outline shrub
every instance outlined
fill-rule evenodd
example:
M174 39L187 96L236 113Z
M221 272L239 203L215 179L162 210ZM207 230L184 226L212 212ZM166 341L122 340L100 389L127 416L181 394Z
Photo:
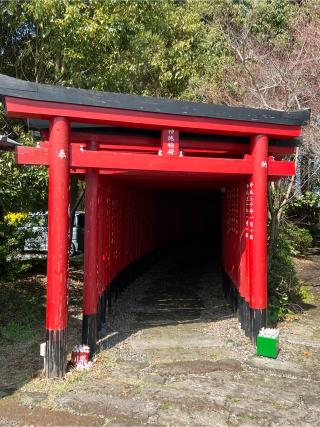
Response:
M319 223L319 214L320 194L311 191L307 191L299 196L293 198L288 204L286 208L286 215L293 220L298 222L302 219L305 224L313 225Z
M300 253L304 253L307 249L311 247L313 240L312 236L308 229L300 227L292 223L288 223L283 229L281 233L281 238L286 240L291 254L296 255Z
M292 256L298 253L303 253L312 243L312 237L308 230L299 227L291 223L287 223L282 227L273 252L268 274L268 294L269 301L268 318L270 325L274 324L281 319L287 314L293 311L293 307L302 302L303 298L303 293L302 284L297 277Z
M21 213L9 213L4 216L3 221L0 221L0 272L2 278L7 279L14 279L18 274L27 270L31 267L30 263L23 261L19 258L23 249L25 239L30 236L30 231L24 227L27 218L27 214Z

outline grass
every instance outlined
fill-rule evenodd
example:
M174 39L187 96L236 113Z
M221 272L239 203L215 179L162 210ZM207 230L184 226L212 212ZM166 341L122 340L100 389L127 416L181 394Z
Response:
M0 369L1 384L13 384L18 388L36 378L40 380L43 368L43 360L39 355L39 344L45 340L45 313L46 291L46 259L33 260L33 267L31 271L20 276L14 281L0 280L0 338L1 354L6 363L1 364ZM82 277L82 257L78 256L70 259L72 277L71 281L72 287L69 300L69 317L72 327L69 333L69 345L73 346L79 342L78 332L80 321L76 317L79 311L82 289L81 283Z
M1 383L8 384L14 383L17 388L40 372L42 367L39 355L39 343L44 340L45 328L44 330L45 307L45 277L37 272L33 271L23 276L18 277L15 281L0 281L0 339L1 353L5 361L0 367L0 373Z
M310 303L310 304L314 302L315 298L314 296L308 287L308 284L301 281L302 285L300 289L300 296L301 300L305 303Z
M23 342L27 341L31 339L33 335L33 329L30 324L23 324L15 322L12 322L8 324L0 327L0 335L6 340L14 342Z
M164 410L164 411L169 409L170 406L168 402L163 402L162 404L161 402L160 409L160 410Z
M7 363L0 365L0 377L3 384L13 384L17 390L12 397L24 403L24 393L41 392L48 396L41 405L55 407L54 398L86 381L88 371L80 372L74 371L67 374L64 379L52 381L43 377L43 360L39 355L39 344L45 340L45 309L46 291L45 260L37 260L32 271L12 282L0 281L0 303L3 308L0 312L0 338L1 352ZM68 343L70 348L79 342L79 321L76 316L81 308L80 301L82 297L82 256L77 256L70 260L71 267L70 274L71 288L69 297L69 321L71 325L68 335ZM104 364L110 363L106 356Z
M43 269L43 265L38 263L37 262L38 271L33 271L28 274L13 281L8 282L4 281L0 281L0 304L1 308L0 315L0 328L9 326L9 330L24 333L26 328L20 328L19 325L29 325L31 326L44 316L45 310L45 279L43 275L39 274Z
M215 352L214 352L210 354L210 359L214 360L214 361L218 360L221 355L221 353Z
M33 275L10 282L6 282L0 281L0 344L2 347L25 344L33 344L35 339L44 334L43 326L45 315L45 278L38 274ZM11 348L13 354L15 349Z

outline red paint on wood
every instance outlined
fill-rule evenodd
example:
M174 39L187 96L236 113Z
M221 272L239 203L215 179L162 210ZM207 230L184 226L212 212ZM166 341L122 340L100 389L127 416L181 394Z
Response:
M216 119L201 117L184 116L171 114L140 112L132 110L128 110L105 108L41 101L37 101L19 98L10 97L6 97L6 106L8 117L25 118L49 119L56 116L63 116L73 121L80 122L112 125L117 126L126 126L140 128L150 128L154 129L175 128L184 131L207 133L214 133L230 135L244 135L248 136L262 133L270 136L287 138L300 136L301 132L301 126L295 126L238 121L236 120Z
M17 164L40 165L49 165L49 143L47 147L36 147L20 146L15 151L15 159ZM69 145L68 148L69 151Z
M240 217L240 185L238 181L237 183L232 183L225 188L223 194L222 228L223 244L223 263L225 272L226 272L236 288L240 289L240 272L239 268L240 262L240 244L239 244L241 236Z
M176 157L172 158L168 156L142 154L111 152L98 152L83 150L76 150L72 152L72 167L80 168L85 167L116 169L144 171L151 171L155 172L159 171L178 172L192 173L233 174L252 174L252 159L230 159L212 158L190 157Z
M65 118L57 117L51 121L50 134L49 169L49 191L48 214L48 250L47 273L47 301L46 324L47 330L61 330L66 328L67 324L67 291L68 269L69 237L70 193L69 195L70 176L69 153L69 126L68 122Z
M103 282L103 236L104 220L105 222L104 215L103 185L102 178L100 175L98 178L98 209L96 213L97 217L98 226L97 243L98 247L97 268L97 295L100 296L102 295L104 283Z
M101 150L107 149L111 150L134 151L143 151L151 153L156 153L161 147L160 138L147 136L127 135L121 135L116 133L112 134L92 134L83 132L73 131L71 134L71 142L74 144L85 144L94 137L95 141L99 143ZM223 154L227 156L242 155L248 152L250 148L249 144L237 142L231 135L230 140L200 141L192 139L183 139L180 135L179 140L180 148L186 153L192 153ZM296 147L288 146L269 145L269 155L274 156L278 158L287 155L293 154ZM47 133L45 129L41 133L43 138L47 138Z
M254 168L253 173L248 186L250 201L252 195L252 206L248 207L249 210L247 218L249 222L248 228L250 259L250 286L251 300L250 307L256 309L263 309L267 308L267 182L268 164L267 160L268 150L268 138L264 135L258 135L252 139L252 153Z
M101 220L102 224L101 227L102 253L102 291L104 291L107 285L107 243L108 245L107 238L107 226L106 222L107 218L107 191L106 180L101 176L101 190L102 212Z
M98 187L99 175L97 169L87 169L86 176L85 199L85 225L84 248L84 276L83 299L83 314L88 315L95 314L97 311L97 287L98 271L97 267L98 263L98 210L99 206L98 199ZM93 141L88 148L96 150L97 146Z
M245 300L248 304L250 301L250 289L249 266L249 242L246 235L247 228L246 221L246 202L247 204L246 195L246 189L247 179L243 178L240 183L240 189L239 224L239 235L240 233L239 250L240 254L239 259L239 290L240 294Z
M168 159L169 156L162 156L146 154L120 153L116 152L80 150L77 145L72 145L71 167L74 173L84 173L86 167L99 168L100 170L113 169L103 172L110 174L132 171L147 172L165 172L196 173L200 174L204 177L207 174L223 174L227 175L238 174L250 174L252 171L252 161L249 155L246 159L213 158L191 157L183 157ZM16 160L18 164L48 165L49 161L49 151L47 147L29 147L21 146L16 148ZM295 174L295 167L294 162L278 161L268 158L268 174L274 179L287 176L291 176ZM211 180L213 177L207 177Z
M165 156L166 157L179 156L179 131L176 129L163 129L161 133L161 155Z
M295 168L295 162L289 161L276 161L269 158L267 171L268 169L268 175L275 177L279 177L294 176L296 171Z

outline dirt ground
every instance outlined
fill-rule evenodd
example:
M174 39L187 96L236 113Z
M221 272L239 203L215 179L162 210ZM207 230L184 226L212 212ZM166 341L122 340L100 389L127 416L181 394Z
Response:
M47 381L41 374L39 359L32 347L21 344L20 364L17 368L17 356L13 357L18 374L18 380L10 366L10 344L1 349L0 383L0 426L139 426L143 425L174 426L320 426L320 282L320 254L314 253L296 260L299 277L306 282L312 296L301 312L280 324L280 354L276 360L257 357L252 345L245 336L222 297L219 270L200 248L183 248L159 262L130 286L115 304L100 342L101 349L90 372L69 372L64 380ZM80 291L81 272L73 269L73 279L77 285L74 289L69 328L70 346L77 342L81 326L78 306ZM39 332L35 332L33 345L39 342Z

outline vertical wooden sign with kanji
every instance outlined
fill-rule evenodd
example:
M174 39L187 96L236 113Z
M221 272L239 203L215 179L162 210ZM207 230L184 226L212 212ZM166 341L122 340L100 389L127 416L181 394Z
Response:
M162 138L161 142L162 146L162 155L170 157L171 156L179 156L179 131L175 129L163 129L162 132Z

